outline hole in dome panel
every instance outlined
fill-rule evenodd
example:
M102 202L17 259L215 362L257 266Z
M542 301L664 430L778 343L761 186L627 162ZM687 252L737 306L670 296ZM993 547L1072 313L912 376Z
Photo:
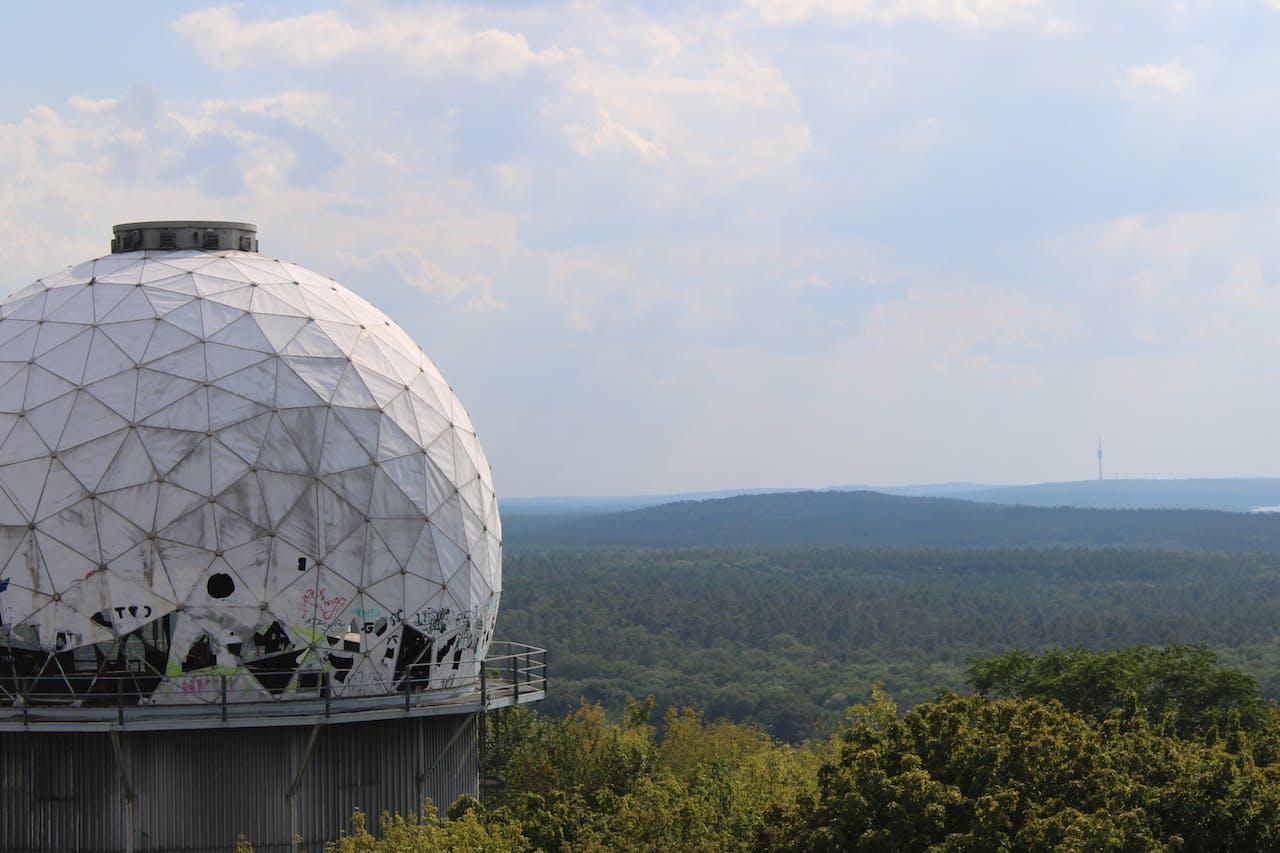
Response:
M429 684L432 662L432 641L424 634L406 625L402 629L399 652L394 674L394 683L399 684L399 691L409 691L423 688Z
M64 704L74 701L87 705L134 705L151 696L164 679L172 632L171 616L167 614L115 639L97 643L60 647L64 640L59 636L52 651L38 647L38 633L34 628L25 634L17 629L10 633L8 644L0 647L0 690L12 695L24 695L31 704ZM100 611L91 617L92 621L106 628L113 627L110 611Z

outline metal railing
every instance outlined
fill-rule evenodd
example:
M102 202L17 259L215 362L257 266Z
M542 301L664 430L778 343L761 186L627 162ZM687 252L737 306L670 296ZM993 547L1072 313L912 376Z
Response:
M501 641L492 643L485 659L454 664L447 662L412 668L410 674L390 683L327 670L238 671L229 673L190 673L169 677L146 671L24 677L0 675L0 730L19 728L144 728L167 729L184 727L278 725L478 711L537 701L544 697L547 685L547 651L530 645Z

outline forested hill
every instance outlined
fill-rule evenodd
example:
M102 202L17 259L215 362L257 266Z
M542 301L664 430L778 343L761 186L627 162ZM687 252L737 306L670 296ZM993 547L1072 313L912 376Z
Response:
M513 545L624 545L640 547L830 545L967 548L1073 546L1139 547L1280 552L1280 513L1247 514L1200 510L1126 510L1009 506L952 499L896 496L873 492L838 492L832 491L750 495L711 500L678 502L631 511L559 518L508 516L505 522L507 541Z

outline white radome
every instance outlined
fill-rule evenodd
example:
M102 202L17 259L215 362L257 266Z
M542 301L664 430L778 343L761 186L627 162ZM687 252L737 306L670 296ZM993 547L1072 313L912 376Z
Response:
M397 325L363 299L325 276L254 252L184 250L113 253L40 280L0 303L0 698L24 677L65 684L69 698L91 698L102 673L136 672L146 703L208 701L212 674L234 677L233 700L280 699L314 687L322 672L333 694L370 694L449 686L474 675L491 639L501 587L501 530L491 473L466 412L433 363Z

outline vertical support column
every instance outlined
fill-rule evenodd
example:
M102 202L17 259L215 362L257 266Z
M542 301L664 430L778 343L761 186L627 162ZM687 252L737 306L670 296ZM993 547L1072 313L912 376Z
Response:
M125 799L125 828L126 832L125 849L126 853L133 853L135 832L134 825L134 812L135 792L133 788L124 755L124 749L119 731L113 729L109 733L113 750L116 760L118 776Z

